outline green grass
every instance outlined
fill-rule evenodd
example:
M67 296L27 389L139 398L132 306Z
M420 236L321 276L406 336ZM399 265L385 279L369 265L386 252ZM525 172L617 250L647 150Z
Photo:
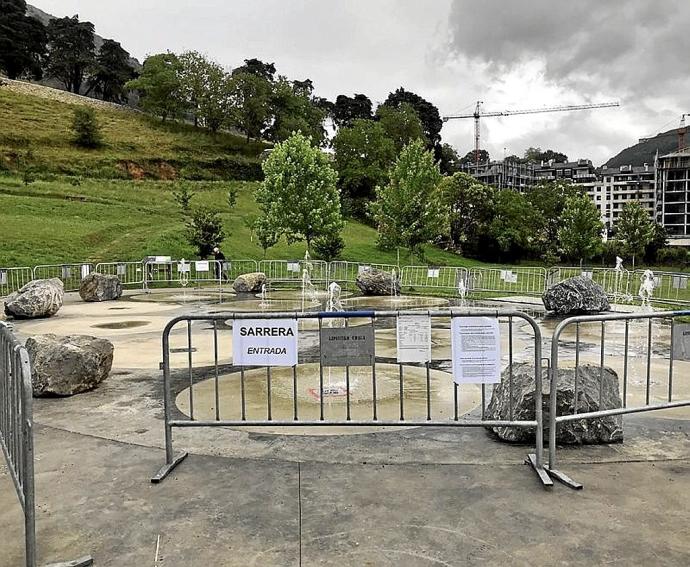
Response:
M19 177L0 175L0 266L8 267L86 261L113 261L140 260L147 255L168 255L193 259L197 253L185 240L185 227L179 208L172 196L173 182L146 180L139 181L86 179L73 186L74 178L41 180L25 185ZM263 251L253 238L245 220L257 217L258 209L253 197L254 182L233 181L229 182L191 182L195 191L192 206L206 205L220 209L227 236L222 250L229 259L263 259ZM343 235L346 245L341 259L369 263L397 263L397 251L383 251L376 248L376 230L354 220L348 220ZM426 246L428 263L458 266L482 265L431 246ZM304 256L305 243L288 244L282 241L267 252L267 259L296 259ZM230 185L238 188L237 206L231 212L226 203L226 195ZM401 250L400 259L402 264L418 263Z
M72 142L72 121L75 104L15 91L5 86L0 89L0 169L16 173L28 170L39 177L64 174L94 178L131 178L134 173L150 178L168 178L172 175L189 179L257 179L260 174L259 155L266 145L259 142L247 142L242 137L227 133L212 134L187 124L163 123L159 120L131 110L97 106L95 111L102 130L104 143L101 148L92 150L78 148ZM37 87L39 93L45 92Z

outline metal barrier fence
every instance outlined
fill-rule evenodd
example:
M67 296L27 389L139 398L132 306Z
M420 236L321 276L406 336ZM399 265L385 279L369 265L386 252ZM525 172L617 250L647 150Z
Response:
M495 268L472 268L469 273L470 291L475 292L496 292L512 294L533 295L542 295L546 288L546 269L538 267L514 268L509 269Z
M123 286L143 286L145 279L145 271L143 262L107 262L96 264L94 272L106 275L117 276Z
M674 394L674 374L686 378L690 375L690 323L679 322L677 318L690 316L690 311L668 311L660 312L597 315L571 317L561 322L554 331L551 344L551 361L550 392L558 392L558 371L564 358L560 353L567 345L574 359L574 406L572 414L558 415L558 395L550 395L549 436L549 456L548 473L554 478L573 488L582 488L582 485L557 469L557 427L561 423L690 406L690 399L678 400ZM588 359L599 367L599 392L598 411L589 411L588 403L580 394L581 365ZM607 365L622 375L621 394L622 407L602 408L604 370ZM585 343L592 340L592 326L597 328L598 349L588 351ZM632 392L632 386L644 385L644 392ZM567 332L571 333L574 326L574 336L564 340L560 338ZM615 344L608 338L612 335L619 340ZM658 385L660 379L665 380L665 384ZM635 381L631 386L631 375ZM632 399L634 406L628 403ZM581 340L583 333L586 340Z
M690 274L686 273L653 271L654 279L654 286L653 295L651 299L652 302L682 305L686 305L690 303ZM636 295L645 274L645 270L635 270L633 273L633 290Z
M639 279L637 289L634 285L635 281L634 273L625 269L616 270L611 268L571 267L559 267L549 269L547 275L547 288L569 278L577 276L583 276L591 280L600 285L610 299L616 302L632 302L638 290L639 286Z
M354 284L361 273L374 269L392 273L394 269L399 276L401 269L397 266L389 264L369 263L370 264L344 261L333 261L329 263L329 273L328 277L329 281L334 281L340 284Z
M6 296L18 290L33 279L33 270L29 267L19 267L15 268L0 268L0 297Z
M215 260L192 261L162 260L145 261L143 265L144 275L143 287L146 291L152 284L165 284L178 283L183 286L190 285L213 284L220 287L229 279L223 269L223 262Z
M296 260L292 261L284 260L261 260L258 264L258 270L265 274L268 282L301 282L303 277L303 270L308 269L312 283L320 283L327 284L329 276L329 264L321 260Z
M428 266L403 266L401 273L401 286L414 289L425 288L456 290L462 289L467 291L468 287L468 270L462 267Z
M0 321L0 446L6 460L9 473L15 487L24 517L25 549L25 563L27 567L35 567L37 559L33 441L33 406L30 362L26 349L18 342L4 323ZM84 557L76 561L68 563L54 564L55 567L68 565L72 567L85 567L93 564L91 557Z
M58 278L63 282L65 291L78 291L83 278L89 275L93 270L93 264L89 263L81 263L77 264L38 265L33 268L33 279L43 279Z
M527 459L545 486L553 485L543 467L542 376L542 337L538 324L529 316L519 311L452 310L448 311L371 311L296 313L229 313L222 315L186 315L170 320L163 332L163 378L166 462L150 481L161 482L188 454L173 451L173 428L240 427L315 427L319 426L374 427L504 427L527 428L535 431L535 450ZM456 319L487 323L476 318L489 318L489 324L504 328L500 337L509 344L495 364L497 369L508 368L502 375L510 391L509 412L486 414L487 384L470 385L474 390L462 390L447 371L454 363L448 346L432 346L431 334L450 334ZM377 342L396 336L397 324L408 324L413 334L420 331L419 317L428 318L428 352L422 357L426 362L402 362L394 352L385 351L377 356ZM535 403L533 419L516 419L513 409L513 364L526 357L535 368ZM263 337L290 336L285 352ZM288 356L278 364L262 358L246 360L244 356L272 355ZM528 338L518 345L516 325L527 330ZM417 317L411 324L400 317ZM467 372L478 371L474 364Z

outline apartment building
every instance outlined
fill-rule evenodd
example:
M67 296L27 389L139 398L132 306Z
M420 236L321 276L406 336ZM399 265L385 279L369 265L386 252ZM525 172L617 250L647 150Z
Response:
M656 220L665 226L673 244L690 245L690 148L657 157L656 178Z

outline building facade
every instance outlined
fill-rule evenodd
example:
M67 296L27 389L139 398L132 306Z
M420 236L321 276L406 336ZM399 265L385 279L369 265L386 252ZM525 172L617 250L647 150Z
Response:
M690 245L690 149L686 149L658 157L656 171L656 220L666 228L673 243L678 244Z

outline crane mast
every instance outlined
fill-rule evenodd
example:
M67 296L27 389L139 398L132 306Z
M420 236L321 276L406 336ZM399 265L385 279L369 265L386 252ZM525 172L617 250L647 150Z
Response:
M482 109L483 101L477 101L474 112L470 114L462 114L443 116L443 122L456 119L461 119L474 118L475 160L478 165L479 161L480 142L481 134L480 121L481 117L494 117L520 115L541 113L570 111L614 107L619 107L619 102L596 103L592 104L576 105L556 106L532 109L525 109L485 112Z

